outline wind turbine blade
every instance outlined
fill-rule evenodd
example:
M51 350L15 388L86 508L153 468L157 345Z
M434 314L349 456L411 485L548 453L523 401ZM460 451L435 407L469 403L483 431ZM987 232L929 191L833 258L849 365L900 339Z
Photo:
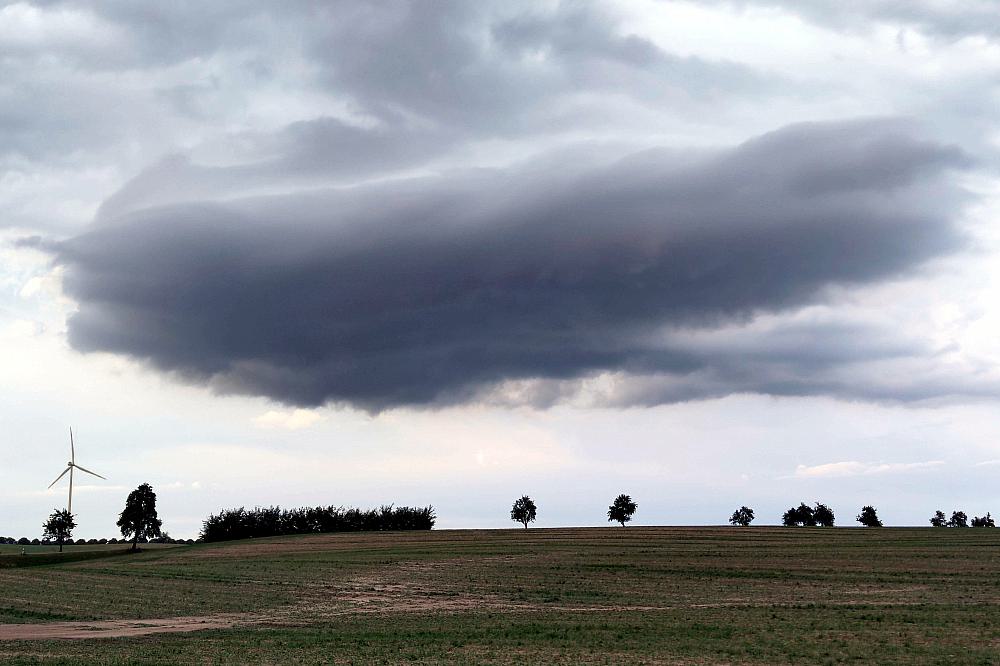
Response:
M71 462L75 462L75 450L73 434L72 428L70 428L71 451Z
M62 477L66 475L66 473L70 471L71 467L67 467L50 485L47 489L49 489L57 483Z
M78 465L75 465L76 468L82 471L102 479L107 480L106 478L83 467Z

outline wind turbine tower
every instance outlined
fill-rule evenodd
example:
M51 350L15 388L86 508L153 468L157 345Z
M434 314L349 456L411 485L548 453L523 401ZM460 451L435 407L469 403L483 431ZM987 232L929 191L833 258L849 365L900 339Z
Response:
M72 428L70 428L71 457L66 469L49 485L50 489L64 476L69 472L69 488L67 512L72 514L72 500L73 492L74 470L78 469L83 472L105 480L106 478L75 463L75 448Z

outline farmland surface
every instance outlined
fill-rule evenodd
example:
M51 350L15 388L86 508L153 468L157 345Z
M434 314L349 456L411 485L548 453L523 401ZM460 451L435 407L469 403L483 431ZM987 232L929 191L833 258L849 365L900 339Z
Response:
M1000 531L988 529L637 528L631 527L314 535L151 550L142 554L32 567L0 569L0 662L205 663L525 663L983 663L1000 662Z

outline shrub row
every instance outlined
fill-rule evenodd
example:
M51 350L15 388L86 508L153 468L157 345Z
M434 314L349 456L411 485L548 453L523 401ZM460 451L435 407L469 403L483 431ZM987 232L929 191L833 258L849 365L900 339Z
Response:
M208 542L295 534L364 531L430 530L436 519L433 507L418 508L384 505L378 508L365 511L355 508L333 507L309 507L284 510L276 506L222 510L217 514L211 515L204 521L199 540Z
M42 545L56 545L55 541L45 539L41 540L37 538L31 539L24 537L18 539L11 537L0 537L0 545L17 545L26 546L31 545L35 546ZM65 545L94 545L117 544L119 543L128 544L132 542L130 540L113 538L109 539L83 539L81 538L74 541L69 539ZM167 536L163 538L155 538L150 540L140 539L140 543L194 544L194 539L174 539Z

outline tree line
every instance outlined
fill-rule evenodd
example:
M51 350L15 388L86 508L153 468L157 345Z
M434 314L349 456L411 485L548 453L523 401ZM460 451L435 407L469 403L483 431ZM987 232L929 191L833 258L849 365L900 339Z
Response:
M811 506L803 502L796 506L790 507L782 516L782 525L788 527L833 527L835 523L835 515L832 509L823 503L816 502ZM618 522L623 526L630 521L638 506L629 495L620 494L609 507L607 515L609 522ZM510 514L511 520L521 523L525 528L537 519L537 506L529 496L525 495L514 501ZM934 527L970 527L967 515L962 511L955 511L949 520L942 511L938 510L930 519L930 524ZM865 505L854 519L864 527L883 527L875 506ZM734 526L749 526L755 518L754 509L742 505L732 513L728 522ZM971 527L995 527L994 520L989 512L984 517L974 517L971 522Z
M627 494L620 494L614 499L607 512L607 518L609 522L617 522L624 527L626 523L630 522L638 507L637 503ZM511 520L521 523L527 529L529 522L534 522L537 516L537 507L529 496L525 495L514 501L510 514Z
M228 509L211 515L204 521L199 540L207 542L297 534L366 531L386 531L431 530L437 518L432 506L419 508L384 505L376 509L364 510L340 507L305 507L286 510L276 506L264 507Z
M29 539L25 537L17 538L0 536L0 545L42 546L59 545L56 541L49 538L43 539L35 538ZM65 545L103 545L130 544L132 539L104 538L93 538L87 539L79 538L75 540L67 538L64 542ZM138 539L138 544L194 544L194 539L174 538L165 533L160 537Z
M117 524L123 537L122 543L131 543L131 551L137 551L139 542L146 543L151 541L174 542L167 534L161 531L162 521L158 518L155 493L149 483L143 483L127 496L125 507L119 516ZM75 517L67 510L53 510L53 512L42 526L43 536L41 541L35 540L25 543L27 539L23 538L17 541L18 545L39 545L57 544L61 553L65 544L72 544L72 532L76 526ZM75 542L78 546L90 543L119 543L117 539L84 541L80 539Z
M308 507L285 510L277 506L229 509L210 515L203 523L198 541L216 541L307 533L369 531L430 530L437 520L433 506L419 508L384 505L378 508L367 510L339 507ZM124 539L72 539L72 532L76 527L75 516L66 510L54 510L43 525L42 539L0 537L0 545L58 545L61 553L64 545L97 545L131 543L131 550L137 550L140 543L194 544L194 539L172 539L162 528L162 523L157 514L155 493L149 484L144 483L130 493L117 523Z
M817 502L811 507L803 502L797 507L791 507L782 515L782 526L834 527L835 514L827 505ZM931 527L969 527L969 522L965 511L954 511L950 519L940 509L929 520ZM864 527L883 527L875 506L865 505L854 519ZM733 513L729 522L734 525L747 526L753 519L753 510L744 506ZM994 520L989 512L984 517L974 517L971 522L971 527L995 527Z
M305 507L286 510L276 506L266 507L224 509L204 520L198 541L218 541L309 533L426 530L432 529L437 519L432 506L418 508L387 505L365 511L355 508L331 507ZM72 539L72 532L76 525L74 517L65 510L55 510L43 525L43 539L0 537L0 545L58 545L61 552L64 544L91 545L131 543L131 550L137 550L139 543L195 543L192 539L173 539L161 530L162 522L157 516L155 491L145 482L130 493L118 521L123 539ZM831 527L835 525L835 513L826 505L817 501L811 506L803 502L790 508L782 516L782 526ZM608 507L607 519L624 527L636 513L638 505L628 494L619 494ZM525 495L514 501L509 517L526 527L537 519L537 506L529 496ZM960 510L953 511L949 519L940 509L929 520L932 527L959 528L970 526L967 514ZM875 506L865 505L854 520L866 527L883 527ZM728 519L733 526L749 526L755 518L754 509L741 505ZM985 516L972 518L971 527L996 527L991 515L988 511Z

